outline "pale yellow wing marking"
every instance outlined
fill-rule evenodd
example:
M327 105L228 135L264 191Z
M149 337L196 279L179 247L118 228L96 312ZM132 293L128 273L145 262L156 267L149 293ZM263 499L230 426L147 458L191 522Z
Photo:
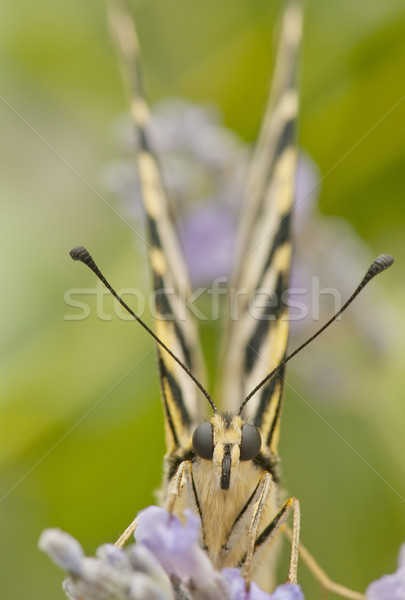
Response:
M157 335L200 380L204 381L204 368L196 324L186 307L186 301L191 293L186 268L169 210L169 198L163 183L161 169L150 143L148 134L151 121L150 110L143 94L139 60L139 46L134 25L124 2L115 0L110 3L112 27L120 54L126 82L130 93L132 117L137 131L139 149L137 159L143 201L146 211L150 245L149 252L155 298L155 326ZM195 423L199 422L206 411L206 403L190 378L168 354L158 349L162 394L165 416L166 441L169 454L188 445L190 438L190 432Z
M245 205L243 210L236 270L232 286L229 322L224 353L224 376L220 392L221 407L235 412L245 397L266 374L281 361L286 351L288 336L287 310L285 303L289 282L291 255L290 221L293 203L297 155L295 133L298 105L298 95L296 87L296 75L302 24L302 12L299 2L290 2L284 13L276 62L275 75L263 123L248 179ZM245 414L260 428L263 442L275 453L277 449L278 431L281 404L283 372L282 372L253 397L246 407Z

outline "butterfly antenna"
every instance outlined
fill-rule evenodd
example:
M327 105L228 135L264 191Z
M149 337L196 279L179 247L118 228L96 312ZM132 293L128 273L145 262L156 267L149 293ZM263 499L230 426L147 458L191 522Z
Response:
M215 414L217 414L218 410L210 396L203 386L198 380L187 366L187 365L180 360L142 319L131 309L112 287L103 275L95 263L92 257L86 248L79 246L72 249L69 253L73 260L81 262L91 269L102 282L115 298L154 339L178 364L187 374L197 386L204 395L210 404Z
M248 402L260 388L261 388L290 360L304 348L308 345L315 339L337 319L348 307L368 283L377 275L391 266L394 261L393 257L387 254L382 254L375 259L355 291L342 307L337 311L335 315L314 334L290 354L283 359L276 368L275 368L264 378L260 382L247 396L241 404L238 415L240 415Z

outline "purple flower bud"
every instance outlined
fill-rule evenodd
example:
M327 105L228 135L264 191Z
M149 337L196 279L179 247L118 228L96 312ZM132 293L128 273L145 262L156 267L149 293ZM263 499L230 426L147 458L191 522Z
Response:
M240 570L236 568L227 568L222 570L222 573L226 580L229 594L231 600L271 600L272 596L269 594L263 591L253 582L251 583L248 593L246 590L246 583L240 573Z
M61 567L66 571L75 575L81 575L83 568L83 562L84 554L81 546L73 537L59 529L47 529L42 532L38 544L40 549L48 554L55 564Z
M127 553L132 567L135 571L139 571L148 575L156 582L159 583L160 587L165 594L165 598L171 598L172 594L172 589L169 577L154 554L143 544L134 544L128 548Z
M304 595L301 589L301 587L297 584L288 583L283 585L278 586L275 591L271 596L271 600L304 600Z
M208 203L194 207L182 221L182 227L178 230L188 268L191 283L193 287L204 284L208 284L220 277L228 278L232 272L235 253L237 223L231 212L225 207Z
M279 586L273 594L262 591L253 581L248 590L239 569L231 567L220 572L215 569L208 556L200 546L200 518L189 511L185 511L185 523L162 508L152 506L139 513L136 534L137 543L124 550L108 544L99 547L95 557L85 557L80 544L69 535L58 530L47 530L41 535L39 547L49 554L54 562L70 574L63 584L63 589L70 600L166 600L258 600L304 600L300 586L289 584Z
M130 562L127 555L122 549L117 547L112 544L104 544L97 549L96 554L97 558L98 558L117 568L130 569Z
M155 506L151 506L139 513L137 529L135 534L137 542L144 545L154 554L168 574L173 575L182 580L190 579L198 586L204 586L209 580L214 578L215 571L207 555L198 544L200 525L200 521L198 517L189 511L185 511L187 519L184 527L178 517L168 513L165 509Z
M398 562L398 570L393 574L383 576L369 585L366 591L366 596L367 600L404 600L405 596L405 544L403 544L400 550Z
M241 575L239 569L233 568L227 568L222 571L228 585L228 591L231 600L304 600L304 596L300 586L295 584L290 584L288 583L277 587L273 594L270 594L261 590L255 582L251 582L248 593L246 590L246 586L245 581Z

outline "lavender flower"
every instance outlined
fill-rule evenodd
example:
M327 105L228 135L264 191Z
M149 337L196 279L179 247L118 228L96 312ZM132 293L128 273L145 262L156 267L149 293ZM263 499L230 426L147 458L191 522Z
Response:
M68 534L56 529L50 529L44 531L39 540L39 548L46 552L56 564L68 572L70 577L63 582L63 588L69 600L135 600L143 598L149 600L174 600L175 596L171 592L171 586L167 575L153 557L145 556L145 549L133 548L131 553L127 553L111 545L104 545L97 550L97 558L85 557L82 549L78 542ZM133 568L134 553L137 559L137 569Z
M245 582L240 573L239 569L233 568L226 568L221 572L226 579L231 600L304 600L304 596L299 585L293 584L286 584L278 586L273 594L270 594L261 590L253 581L251 584L247 595Z
M190 581L195 586L204 588L210 580L217 580L217 575L207 555L200 547L198 541L200 529L200 521L198 517L189 511L185 511L187 518L184 528L178 517L157 506L151 506L139 513L138 518L138 524L135 536L138 543L145 546L158 560L168 574L184 581Z
M366 591L366 596L367 600L405 600L405 543L401 547L398 560L398 568L396 572L392 574L383 576L369 585Z
M300 587L292 584L280 585L272 595L262 591L254 582L248 591L238 569L225 569L221 572L215 570L207 555L199 546L200 524L199 518L187 510L184 527L177 516L169 514L165 509L152 506L139 513L136 534L137 543L124 550L109 544L101 546L96 553L96 558L85 556L79 543L68 534L56 529L45 530L39 541L39 548L47 553L54 562L69 573L69 578L63 583L63 589L70 600L215 600L219 597L223 600L305 600Z
M304 600L304 595L302 591L300 586L296 584L286 583L288 584L281 585L277 587L273 595L271 596L272 600Z
M236 215L226 207L211 202L194 206L182 220L179 235L185 256L187 260L191 283L193 287L212 282L221 278L227 280L233 269L235 252L237 226Z
M41 535L39 542L39 548L48 553L56 564L73 575L80 576L83 570L82 565L84 557L84 553L82 548L79 543L71 536L58 529L46 529Z

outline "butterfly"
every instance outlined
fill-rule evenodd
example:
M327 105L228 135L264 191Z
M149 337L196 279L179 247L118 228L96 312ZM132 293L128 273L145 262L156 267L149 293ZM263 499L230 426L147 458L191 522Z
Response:
M165 426L166 450L161 502L170 511L181 516L187 507L198 515L201 522L201 543L216 568L239 567L247 585L254 580L265 590L272 591L275 586L275 565L281 532L286 532L292 543L287 581L296 584L299 552L325 587L347 598L360 599L363 595L332 583L299 543L300 511L298 498L292 497L282 500L278 463L278 447L286 362L327 327L350 303L369 280L393 262L387 254L378 257L348 302L313 336L292 353L287 355L289 322L287 299L292 251L291 228L297 158L296 129L299 101L296 79L302 27L302 10L299 2L287 1L283 14L274 77L263 122L247 178L244 207L241 213L238 250L232 288L243 292L235 296L237 320L230 318L230 306L224 344L221 384L214 400L206 390L202 351L196 322L190 312L179 309L191 293L185 264L170 209L170 200L164 184L161 168L149 136L151 115L143 90L137 36L124 3L111 2L111 20L130 94L130 106L139 141L137 164L148 230L148 246L155 298L155 328L153 332L119 297L121 302L157 342L158 361ZM72 257L89 265L117 297L85 249L80 247L72 251ZM249 299L258 289L266 291L268 300L260 305L259 314L250 310ZM137 526L135 520L116 543L122 546Z

